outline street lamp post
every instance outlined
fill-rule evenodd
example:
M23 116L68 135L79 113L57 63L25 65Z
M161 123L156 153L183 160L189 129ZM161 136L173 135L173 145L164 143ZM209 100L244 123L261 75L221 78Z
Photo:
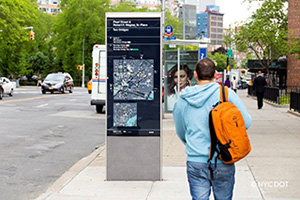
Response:
M85 86L84 79L85 81L85 71L84 56L84 44L85 40L83 39L82 55L82 88L86 87Z

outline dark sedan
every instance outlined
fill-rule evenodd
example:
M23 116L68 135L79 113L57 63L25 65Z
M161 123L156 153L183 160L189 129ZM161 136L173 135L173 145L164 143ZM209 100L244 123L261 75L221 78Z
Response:
M43 82L41 88L42 93L45 94L47 91L51 93L54 93L55 91L63 93L68 90L71 94L74 86L72 77L67 73L51 73L53 74L48 74L44 81Z
M239 80L237 86L238 89L244 89L248 88L248 85L246 81L243 81Z

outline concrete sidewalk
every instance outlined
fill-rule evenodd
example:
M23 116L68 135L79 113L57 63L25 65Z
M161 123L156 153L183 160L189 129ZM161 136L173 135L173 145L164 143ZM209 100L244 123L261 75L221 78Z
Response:
M296 116L289 114L287 107L275 107L265 103L262 110L256 109L256 100L250 97L247 97L246 90L238 90L239 95L245 104L253 119L252 125L248 132L251 141L252 149L251 153L244 159L236 164L236 181L234 193L234 199L300 199L300 118ZM87 157L82 159L63 175L43 194L36 199L38 200L135 200L180 200L191 199L187 182L185 162L186 157L183 144L179 140L176 135L172 117L172 114L165 114L163 122L163 168L162 181L105 181L105 145L99 147L97 150Z

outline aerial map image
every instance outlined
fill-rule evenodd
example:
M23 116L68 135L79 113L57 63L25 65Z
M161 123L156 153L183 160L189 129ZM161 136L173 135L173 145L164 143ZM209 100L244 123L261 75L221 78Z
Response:
M113 126L116 127L136 127L137 125L137 103L114 103L113 112Z
M153 82L154 82L154 59L114 59L113 62L113 84L114 88L113 97L114 100L153 100L154 98L153 90L154 86Z

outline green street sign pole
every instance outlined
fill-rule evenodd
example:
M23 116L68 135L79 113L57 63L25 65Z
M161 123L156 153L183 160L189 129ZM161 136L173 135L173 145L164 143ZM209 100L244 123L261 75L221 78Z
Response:
M227 51L227 55L229 58L229 74L230 78L229 78L231 82L232 77L231 70L231 63L232 53L232 49L230 49Z

